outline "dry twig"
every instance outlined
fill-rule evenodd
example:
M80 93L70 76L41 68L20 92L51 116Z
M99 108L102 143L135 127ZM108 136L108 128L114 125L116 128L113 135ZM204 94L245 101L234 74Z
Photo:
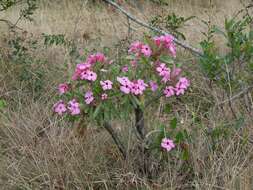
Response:
M154 31L163 34L169 34L168 32L161 30L155 27L151 26L148 24L136 18L129 13L116 3L110 0L103 0L107 3L115 7L116 8L125 15L131 20L139 25ZM176 44L190 51L194 54L199 56L203 56L203 55L202 51L191 46L190 45L175 38L175 40L174 40Z

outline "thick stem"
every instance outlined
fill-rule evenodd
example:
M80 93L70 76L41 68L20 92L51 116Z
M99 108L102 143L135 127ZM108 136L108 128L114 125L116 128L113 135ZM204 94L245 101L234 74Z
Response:
M105 130L106 129L113 139L117 147L121 153L122 156L125 160L126 158L126 151L124 146L123 145L123 144L117 134L113 129L110 123L108 122L104 122L103 127L104 125Z
M135 126L139 135L140 135L141 139L144 139L145 137L145 133L144 118L144 114L140 107L136 107L138 108L135 108Z

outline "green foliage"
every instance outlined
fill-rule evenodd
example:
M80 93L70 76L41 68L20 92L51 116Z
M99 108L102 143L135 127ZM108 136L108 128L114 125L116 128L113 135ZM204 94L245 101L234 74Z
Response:
M21 35L16 34L11 38L8 41L10 56L8 62L8 64L10 64L17 69L15 69L15 75L17 76L17 80L22 84L25 86L26 90L34 95L34 98L38 98L41 95L44 83L45 70L43 68L44 64L46 63L45 60L40 59L33 56L33 54L37 48L38 46L38 41L33 39L28 39Z
M150 1L159 5L168 5L168 1L167 3L168 0L150 0Z
M4 99L0 99L0 111L5 108L7 104L5 100Z
M178 30L181 28L184 26L185 26L186 22L187 22L192 19L196 17L195 16L191 16L186 18L184 17L178 16L174 13L164 16L160 15L159 15L152 18L150 22L152 26L158 27L159 28L164 29L167 31L168 31L178 38L186 39L184 34Z
M235 91L233 90L239 89L243 86L246 86L251 83L253 79L252 74L253 47L252 31L248 30L250 26L252 19L249 15L247 15L241 19L238 19L235 17L231 19L226 19L224 25L225 31L216 26L210 24L210 22L203 22L208 26L208 31L204 34L206 38L200 44L202 48L204 55L200 59L200 65L202 70L209 80L215 82L220 86L226 90ZM227 51L226 54L222 55L219 54L214 41L214 36L221 35L225 39Z
M10 27L15 28L18 23L20 20L25 19L31 21L33 21L33 19L32 17L34 13L38 8L37 4L38 2L38 0L1 0L0 3L0 12L3 12L9 9L14 7L15 6L20 6L20 4L22 8L19 11L19 16L14 24L11 24ZM2 21L6 21L10 22L8 20L4 20Z
M64 34L48 34L42 33L42 36L44 40L44 45L47 47L55 45L58 46L63 46L68 49L68 54L72 57L74 58L72 59L78 59L76 58L80 57L77 51L77 47L75 42L74 41L67 38L66 38Z
M13 6L17 3L17 0L1 0L0 3L0 11L3 11L8 9Z

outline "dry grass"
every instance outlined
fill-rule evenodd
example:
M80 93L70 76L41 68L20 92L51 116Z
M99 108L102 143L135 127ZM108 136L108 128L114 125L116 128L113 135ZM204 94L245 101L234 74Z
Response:
M175 101L171 115L163 114L159 111L166 105L163 101L159 108L155 108L147 112L149 127L159 120L168 120L174 115L180 115L181 121L180 127L184 128L188 131L196 131L189 146L190 154L190 159L186 161L171 158L170 162L164 164L162 168L154 168L152 180L136 169L138 164L142 164L135 152L138 144L133 144L131 139L135 138L129 125L116 122L116 130L122 134L122 138L128 146L129 157L126 161L122 160L118 151L108 134L101 128L88 124L84 137L77 137L75 125L72 129L71 124L53 116L51 108L54 101L55 86L66 77L68 70L63 63L71 61L64 48L53 47L49 49L40 48L31 54L39 58L44 58L49 62L44 68L47 73L42 96L37 100L33 100L33 94L24 91L25 87L19 84L14 74L18 69L8 61L8 52L3 41L0 45L2 48L0 53L6 55L0 65L0 97L6 99L9 104L7 108L0 112L0 190L35 190L39 189L60 190L107 189L154 189L158 190L173 189L184 189L211 190L215 189L238 190L251 190L253 186L253 153L252 148L253 130L252 107L250 112L246 106L253 106L251 101L245 102L245 96L232 103L237 116L244 115L245 121L240 130L236 131L231 127L235 121L228 105L217 107L213 105L223 99L223 91L216 87L209 89L196 64L196 60L183 51L180 59L185 63L185 69L191 71L192 87L187 97L180 102ZM100 5L95 7L83 1L65 1L58 3L46 1L41 2L42 9L36 11L35 23L21 22L20 26L39 39L40 33L63 33L75 40L80 47L97 48L101 49L105 46L114 47L113 56L117 56L124 45L123 39L127 39L127 22L124 17L113 10ZM163 11L172 11L177 12L184 16L196 15L200 18L208 18L208 14L214 23L221 25L225 16L231 16L241 5L237 0L215 1L212 10L205 1L197 0L189 0L187 4L184 0L173 0ZM145 1L129 1L127 8L135 15L146 21L154 14L161 12L159 7ZM200 32L205 29L198 19L188 24L186 38L195 45L201 38ZM233 133L226 138L220 138L215 144L206 131L229 124ZM17 16L16 9L0 16L14 21ZM137 37L144 31L133 24L133 28L137 30ZM152 166L157 167L156 160L152 160ZM211 146L216 145L214 151ZM1 27L1 31L7 31ZM252 93L248 95L252 98Z

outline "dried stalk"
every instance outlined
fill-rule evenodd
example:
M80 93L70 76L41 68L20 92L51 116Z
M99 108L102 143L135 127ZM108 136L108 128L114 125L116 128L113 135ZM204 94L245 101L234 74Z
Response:
M116 3L110 0L103 0L107 3L115 7L116 8L125 15L128 17L126 18L128 18L141 26L142 26L149 29L162 34L170 34L167 32L162 30L155 27L151 26L148 24L136 18L129 13ZM176 38L174 40L176 44L190 51L194 54L199 56L203 56L203 55L202 51L193 47L186 43L181 41Z

